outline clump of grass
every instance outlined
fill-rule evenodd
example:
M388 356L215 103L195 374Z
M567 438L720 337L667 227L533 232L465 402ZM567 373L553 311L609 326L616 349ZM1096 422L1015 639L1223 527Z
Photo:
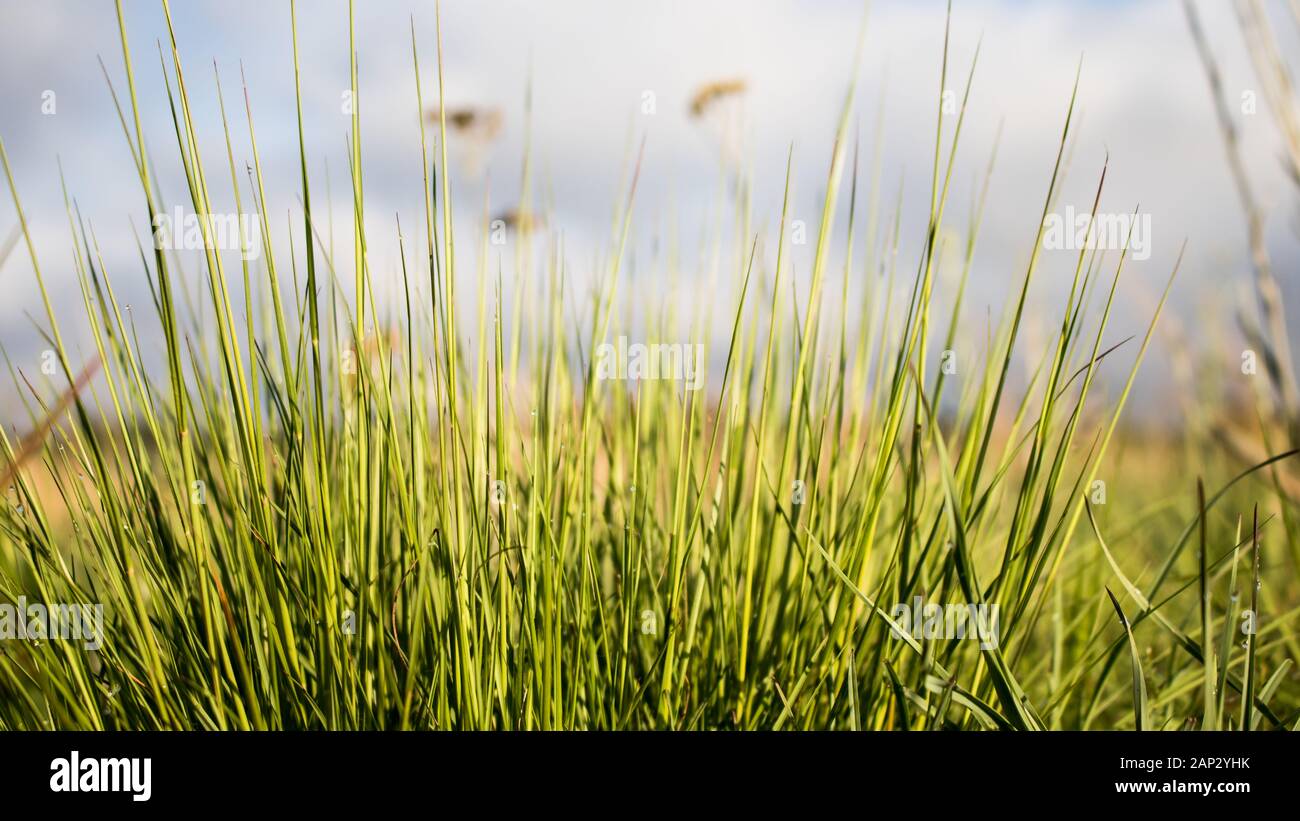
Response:
M105 604L108 636L96 653L66 642L0 643L0 726L8 728L1049 728L1286 725L1298 702L1282 685L1296 636L1283 615L1237 646L1238 567L1249 544L1259 578L1259 531L1225 537L1208 516L1236 504L1233 486L1289 453L1247 469L1182 516L1160 495L1159 519L1140 505L1105 515L1089 505L1174 276L1144 329L1110 329L1126 257L1081 250L1047 345L1025 351L1021 337L1039 261L1041 221L1060 194L1076 99L1063 100L1060 146L1040 206L1024 220L1029 260L981 355L970 354L957 374L935 367L939 351L980 349L960 319L984 198L972 215L949 316L934 308L946 210L975 63L959 111L947 117L938 101L927 232L908 276L897 210L882 231L871 216L866 262L857 263L858 149L850 145L852 81L835 128L808 292L793 304L788 250L791 161L784 170L784 200L773 267L762 262L745 192L733 204L746 241L731 260L738 287L734 305L663 305L643 331L650 339L705 339L715 310L731 317L713 393L686 391L672 380L614 384L596 378L596 347L624 330L626 245L634 231L639 158L614 221L615 242L590 296L587 328L576 325L558 245L537 272L522 264L511 304L501 275L459 267L447 149L442 62L435 101L422 86L414 23L412 133L423 150L424 231L399 234L404 289L398 311L380 311L366 252L359 110L350 135L354 254L350 268L320 240L302 124L301 68L292 19L302 207L290 259L277 254L248 94L243 135L233 129L218 82L228 168L208 177L191 120L191 90L168 14L167 92L192 208L203 214L226 169L237 200L254 206L263 240L257 262L203 251L201 317L185 319L181 271L163 250L144 254L166 367L150 369L133 319L125 316L90 231L70 219L86 328L105 370L102 384L68 386L68 406L35 413L39 462L4 437L18 502L0 512L0 598ZM997 606L999 634L981 642L913 635L893 608L918 596L939 605ZM114 91L148 217L166 210L151 179L130 46L118 3L125 87ZM1117 396L1101 402L1098 376L1125 339L1137 350ZM76 372L47 295L47 330L66 374ZM1199 528L1200 568L1183 578L1179 556ZM478 290L477 325L459 315L464 287ZM1158 531L1149 553L1111 551L1118 544ZM39 253L22 225L38 288L46 295ZM1010 374L1018 356L1031 366L1023 391ZM1125 575L1138 559L1160 562L1156 574ZM248 186L239 184L236 150L250 154ZM19 193L1 142L0 157L20 216ZM844 242L844 271L831 270L834 242ZM527 178L517 213L534 219ZM243 311L233 303L230 276L243 280ZM847 199L848 235L831 230ZM1224 719L1226 698L1237 698L1241 720ZM1179 627L1187 614L1200 614L1199 630ZM940 88L949 81L946 37ZM1086 512L1093 538L1076 533ZM337 280L350 273L350 301Z

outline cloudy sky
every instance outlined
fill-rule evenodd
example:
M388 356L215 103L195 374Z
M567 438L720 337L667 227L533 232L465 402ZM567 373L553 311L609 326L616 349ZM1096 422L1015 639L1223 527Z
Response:
M486 198L494 213L519 200L525 90L533 78L532 139L538 195L550 210L546 230L564 234L571 274L580 281L607 249L611 220L636 143L646 140L631 267L652 284L664 265L653 249L672 237L686 285L712 277L706 241L726 195L716 126L689 116L693 91L711 80L742 78L748 88L733 114L743 122L743 162L753 173L754 225L773 249L787 152L793 146L793 214L815 228L838 111L851 75L862 2L794 0L632 2L628 0L445 0L442 17L447 104L496 108L503 118L499 136L475 155L457 148L452 171L466 240ZM1193 340L1200 322L1227 323L1249 277L1245 230L1204 76L1178 2L959 2L952 17L949 87L960 92L977 45L982 44L953 184L948 227L963 232L999 126L1002 136L968 296L970 317L998 312L1009 287L1020 280L1033 241L1076 71L1083 66L1071 164L1061 204L1088 208L1107 151L1111 161L1102 209L1121 213L1138 206L1151 215L1150 257L1133 265L1113 334L1142 333L1147 313L1186 238L1189 256L1173 302ZM108 271L125 300L148 301L134 239L145 227L139 188L99 59L120 96L125 94L125 75L114 7L103 0L0 1L0 132L58 313L73 345L89 345L74 321L80 308L58 169L100 244ZM213 69L219 71L240 170L251 158L239 82L241 65L247 79L275 231L299 210L289 6L280 0L173 2L175 32L209 179L217 204L233 210ZM865 161L879 151L884 197L903 196L902 271L914 268L926 224L945 5L934 0L877 0L871 5L853 118ZM376 277L396 282L396 214L409 231L423 223L419 136L409 28L414 18L426 102L436 104L434 9L429 2L370 0L360 3L356 21L367 223ZM346 2L302 2L298 9L307 150L319 208L324 208L326 169L339 242L350 249L347 127L341 101L348 79ZM1282 172L1280 137L1261 94L1257 115L1239 117L1249 176L1266 214L1269 246L1292 313L1299 311L1296 187ZM171 48L160 3L126 0L126 19L149 147L169 205L186 203L157 51ZM20 244L0 268L0 343L24 371L36 370L42 342L28 315L46 324L29 257ZM1230 3L1198 4L1232 100L1258 86ZM1266 3L1286 53L1300 53L1294 20L1280 2ZM1068 282L1074 256L1058 253L1043 260L1046 290ZM5 190L0 198L0 244L17 221ZM796 275L810 268L811 247L791 257ZM877 113L884 113L881 143L875 144ZM1159 382L1160 353L1147 370Z

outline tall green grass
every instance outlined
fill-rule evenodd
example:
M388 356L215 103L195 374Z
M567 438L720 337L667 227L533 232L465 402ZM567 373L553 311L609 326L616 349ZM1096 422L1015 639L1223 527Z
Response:
M402 285L396 311L376 300L365 229L361 105L353 109L349 138L353 256L341 259L324 240L302 122L304 74L292 25L301 210L283 231L267 198L249 94L240 113L216 78L227 168L205 168L190 105L194 88L163 1L169 35L162 70L189 210L208 214L218 190L258 217L262 244L256 260L204 251L198 293L168 251L141 248L155 315L124 311L95 239L68 197L68 220L83 310L77 320L104 374L87 388L49 297L41 256L24 221L21 230L46 311L44 331L67 379L37 388L10 362L34 425L26 438L3 433L10 501L0 512L0 600L103 603L108 636L100 652L62 641L0 643L0 728L782 728L789 729L1290 727L1300 704L1287 676L1296 649L1294 584L1261 576L1262 534L1279 530L1269 516L1242 519L1255 499L1280 500L1253 475L1291 455L1237 468L1198 501L1187 475L1129 482L1150 494L1097 506L1091 494L1128 435L1120 420L1177 272L1175 267L1146 326L1115 331L1111 311L1125 291L1125 253L1078 252L1066 300L1043 315L1053 330L1039 347L1024 343L1044 219L1062 195L1077 99L1061 98L1059 151L1023 221L1028 261L992 328L963 314L992 156L962 244L942 243L976 61L966 71L960 108L947 114L937 93L927 226L921 248L900 246L902 208L881 202L878 167L861 180L851 78L831 141L808 288L795 287L789 253L792 164L744 177L728 207L743 243L719 248L733 301L639 311L649 341L707 340L715 313L730 317L705 392L669 380L598 380L594 350L632 326L624 259L634 234L641 155L631 160L609 250L590 294L574 294L561 245L549 239L537 267L520 233L512 288L487 260L487 225L456 226L439 28L435 88L421 86L422 34L411 24L411 136L421 144L424 216L399 228ZM140 186L122 205L150 219L168 210L152 172L137 94L133 54L118 2L122 62L111 89ZM928 602L997 605L1001 631L995 643L908 636L891 608L922 595ZM748 192L761 185L785 190L779 225L754 229ZM1273 584L1273 612L1243 644L1239 612ZM945 253L959 256L960 280L936 308ZM455 246L478 237L483 263L467 271ZM2 141L0 158L21 221L20 191ZM154 366L145 341L156 330L164 357ZM528 155L521 213L533 213ZM937 366L948 350L959 351L956 374ZM946 36L938 92L951 81ZM1105 168L1099 169L1094 211L1103 203ZM348 71L358 101L354 45ZM476 296L477 317L459 315Z

